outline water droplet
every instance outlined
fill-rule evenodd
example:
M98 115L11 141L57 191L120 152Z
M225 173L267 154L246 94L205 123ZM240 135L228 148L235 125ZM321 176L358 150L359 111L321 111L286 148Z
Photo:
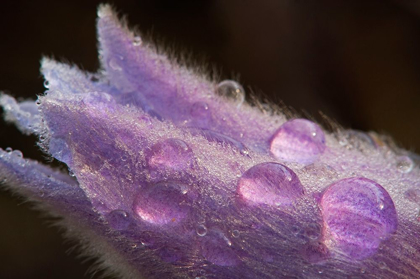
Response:
M135 199L133 207L136 214L143 220L149 223L159 225L172 224L176 224L183 220L189 213L190 209L188 205L189 203L189 197L183 193L185 185L174 183L157 183L159 184L152 185L146 189L142 189Z
M240 232L238 230L234 230L232 231L232 235L234 238L238 238L240 236Z
M206 235L207 234L207 230L206 226L202 225L198 225L196 229L196 232L198 236L202 237Z
M321 200L321 204L324 222L328 233L324 237L326 241L331 243L348 256L354 259L364 259L374 254L378 248L381 241L387 238L396 230L398 222L395 206L391 198L385 189L377 183L371 180L364 178L347 178L330 185L324 193Z
M303 187L295 173L292 170L281 164L269 162L270 163L261 163L247 170L238 181L238 191L241 197L247 201L256 204L266 204L272 206L278 206L289 205L291 204L304 193Z
M420 189L408 189L404 194L405 197L411 202L420 204Z
M75 175L73 171L69 169L69 176L74 177L75 177Z
M224 81L223 81L217 85L216 91L218 95L229 99L234 101L234 102L239 108L241 106L245 99L245 92L242 86L238 83L232 80L226 80Z
M109 62L109 65L112 70L118 71L122 71L122 67L121 67L119 59L115 58L111 58Z
M121 156L121 161L125 162L126 160L127 162L128 157L126 155L122 155L124 156Z
M45 80L43 84L46 89L50 88L49 87L49 81L47 80Z
M10 153L14 150L10 147L8 147L4 150L8 153Z
M204 257L210 262L216 265L221 266L234 266L240 263L238 257L233 249L233 247L226 242L226 238L222 233L218 232L211 232L213 233L208 233L206 237L202 239L201 246L201 252Z
M141 37L139 36L135 36L133 39L133 45L136 46L140 46L142 43Z
M200 127L207 127L211 118L209 106L208 107L207 103L201 102L196 102L191 106L190 113L193 118L194 124L199 126Z
M39 99L36 100L36 105L40 106L39 105L41 104L41 100Z
M414 163L412 159L410 157L406 156L399 156L401 157L397 158L397 162L396 165L399 172L404 173L409 173L414 167Z
M270 150L277 159L288 162L296 162L306 164L310 164L317 160L319 156L323 153L326 147L325 142L325 137L323 132L317 124L305 119L296 119L285 122L276 132L271 141Z
M159 142L151 147L151 151L147 156L148 165L153 169L169 169L177 171L184 170L193 165L194 159L194 155L192 151L186 143L180 139L176 139L172 138Z
M130 223L130 219L128 213L122 210L114 210L107 214L106 218L108 222L111 227L112 228L116 230L125 230L129 227Z
M23 156L22 152L19 150L15 150L11 152L12 155L18 158L22 158Z

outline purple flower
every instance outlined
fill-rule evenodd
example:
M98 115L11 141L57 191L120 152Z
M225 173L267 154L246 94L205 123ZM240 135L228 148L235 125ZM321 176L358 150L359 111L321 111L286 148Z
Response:
M0 178L6 186L31 200L41 204L50 213L62 217L61 224L86 247L87 252L100 258L101 266L123 278L245 278L412 278L420 276L418 264L420 257L418 210L420 203L420 172L414 155L386 144L381 136L340 129L334 133L327 132L311 121L302 119L287 119L284 114L268 112L246 103L242 86L231 80L216 82L176 63L121 24L108 5L99 8L98 30L102 68L97 74L85 73L76 68L47 59L42 60L42 72L49 90L35 102L19 102L3 93L0 98L6 120L15 123L23 133L39 135L41 146L46 153L69 166L69 175L23 157L19 151L0 150Z

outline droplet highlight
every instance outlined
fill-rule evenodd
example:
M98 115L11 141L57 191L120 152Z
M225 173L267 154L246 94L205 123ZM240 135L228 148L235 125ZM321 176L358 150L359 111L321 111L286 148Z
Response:
M207 230L206 226L202 225L198 225L196 229L196 232L198 236L202 237L206 235L207 234Z
M216 91L218 95L233 101L236 104L237 108L241 106L245 99L245 92L242 86L238 83L232 80L227 80L223 81L217 85Z
M376 252L382 240L386 239L396 230L398 223L396 210L393 202L390 196L382 186L375 182L366 178L361 178L357 177L340 180L329 186L322 196L321 203L323 218L325 226L324 235L324 243L337 248L344 254L353 259L363 259L371 256Z
M269 162L256 165L245 172L238 181L238 188L237 190L240 196L249 203L256 204L264 204L272 206L285 206L290 205L305 193L302 185L296 174L290 168L278 163Z
M306 119L295 119L286 122L279 128L271 140L270 147L271 153L279 160L289 162L296 162L304 164L310 164L316 161L321 154L325 151L326 146L324 133L318 125Z
M218 232L212 232L202 239L201 246L201 252L204 258L208 261L216 265L221 266L235 266L239 264L239 259L233 248L231 243L226 241L226 237L222 233Z

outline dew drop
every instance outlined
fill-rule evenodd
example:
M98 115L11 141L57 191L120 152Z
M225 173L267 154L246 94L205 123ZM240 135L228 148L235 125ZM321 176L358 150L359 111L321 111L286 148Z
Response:
M385 189L377 183L371 180L364 178L347 178L334 183L327 188L322 197L321 204L324 222L327 229L324 237L326 241L340 250L349 257L355 259L364 259L374 254L377 250L381 241L387 238L396 230L398 223L396 211L393 201Z
M111 58L109 62L109 65L112 70L118 71L122 71L122 66L121 68L120 61L119 62L117 58Z
M247 170L238 181L238 194L248 202L255 204L264 204L272 206L282 206L291 204L304 193L303 187L300 181L294 172L286 166L276 163L268 162L259 164Z
M223 81L217 85L216 91L218 95L226 98L231 100L239 107L241 106L245 99L245 92L242 86L238 83L232 80L227 80Z
M194 117L196 122L198 122L199 126L206 126L208 123L210 119L210 112L208 104L203 102L196 102L191 106L190 113L192 117Z
M406 156L400 156L397 160L397 161L396 165L399 172L403 173L407 173L411 172L414 166L414 162L413 161L410 157Z
M172 138L159 142L151 147L151 151L147 156L148 165L152 169L169 169L177 171L184 170L193 165L194 159L194 155L192 151L187 144L183 141L179 139Z
M310 164L317 160L319 156L323 153L326 147L325 142L325 135L318 125L306 119L295 119L286 122L279 128L273 137L270 144L270 152L279 160L289 162L296 162L304 164Z
M231 244L227 243L226 238L222 233L216 232L211 232L213 233L208 233L206 237L202 239L201 246L201 252L204 257L210 262L216 265L221 266L234 266L239 264L239 259L234 250Z
M133 39L133 45L136 46L140 46L142 43L141 37L139 36L135 36Z
M232 231L232 235L234 238L238 238L240 236L240 232L238 230L234 230Z
M11 152L12 155L18 158L22 158L23 156L22 152L19 150L15 150Z
M112 228L116 230L125 230L129 227L130 223L130 221L128 213L122 210L114 210L107 214L106 218L108 222L111 227Z
M10 147L8 147L4 150L8 153L10 153L14 150Z
M45 80L43 84L46 89L49 89L49 81L47 80Z
M189 203L189 197L183 193L186 186L175 183L160 183L149 186L148 189L142 189L135 199L133 206L133 210L139 218L146 222L157 225L176 224L183 220L188 214L190 209L188 205Z
M201 224L202 225L198 225L196 229L196 232L198 236L202 237L206 235L207 234L207 230L206 226L205 226Z

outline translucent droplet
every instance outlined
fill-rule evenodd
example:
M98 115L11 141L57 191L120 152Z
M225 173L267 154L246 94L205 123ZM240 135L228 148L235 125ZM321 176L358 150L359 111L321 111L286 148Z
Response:
M69 170L69 176L74 177L75 177L75 173L71 170Z
M292 170L281 164L269 162L259 164L247 170L238 181L238 194L248 202L255 204L264 204L272 206L282 206L291 204L304 193L303 187L300 181L296 175Z
M157 183L159 184L151 185L149 188L141 190L135 199L133 207L135 212L143 221L157 225L176 224L183 220L189 214L190 208L188 205L189 201L188 195L183 194L185 185L173 183Z
M412 159L410 157L406 156L400 156L401 157L397 158L397 162L396 165L399 172L403 173L407 173L411 172L414 167L414 163Z
M12 155L18 158L22 158L23 156L22 152L19 150L15 150L11 152Z
M148 153L147 159L149 167L156 170L161 169L169 169L178 171L183 170L187 168L192 166L194 161L194 155L192 151L186 143L180 139L176 139L172 138L159 142L151 147L151 152Z
M381 241L389 237L397 228L398 222L396 210L393 201L385 189L377 183L371 180L364 178L348 178L339 181L329 186L323 194L321 201L321 206L325 225L327 228L325 238L327 242L331 243L343 253L354 259L364 259L374 254L377 250Z
M122 155L124 156L121 156L121 161L125 162L126 160L127 162L128 157L126 155Z
M323 153L326 147L325 142L325 135L318 125L306 119L295 119L286 122L279 128L271 140L270 149L271 153L279 160L289 162L296 162L304 164L310 164L317 160L319 156Z
M207 234L207 230L206 226L202 225L198 225L196 229L196 232L198 236L202 237L206 235Z
M43 84L46 89L50 88L49 87L49 81L47 80L45 80Z
M238 238L240 236L240 232L238 230L234 230L232 231L232 235L234 238Z
M4 150L8 153L10 153L14 150L10 147L8 147Z
M411 202L420 204L420 189L408 189L404 194L407 200L409 200Z
M39 105L41 104L41 100L39 99L36 100L36 105L40 106Z
M201 102L196 102L191 106L190 113L193 118L193 124L200 127L206 127L209 123L211 117L209 107L207 103Z
M142 43L141 37L139 36L135 36L133 39L133 45L136 46L140 46Z
M223 81L217 85L216 91L218 95L226 98L231 100L239 107L241 106L245 99L245 92L242 86L238 83L232 80L227 80Z
M122 210L114 210L107 214L106 218L108 222L111 227L112 228L116 230L125 230L129 227L130 223L130 221L128 213Z
M224 235L218 232L211 232L213 233L208 233L206 237L202 239L201 246L201 252L204 257L210 262L216 265L221 266L234 266L239 264L239 259L232 247L232 246L227 243Z
M109 65L112 70L118 71L122 71L122 67L121 67L119 59L115 58L111 58L109 62Z

